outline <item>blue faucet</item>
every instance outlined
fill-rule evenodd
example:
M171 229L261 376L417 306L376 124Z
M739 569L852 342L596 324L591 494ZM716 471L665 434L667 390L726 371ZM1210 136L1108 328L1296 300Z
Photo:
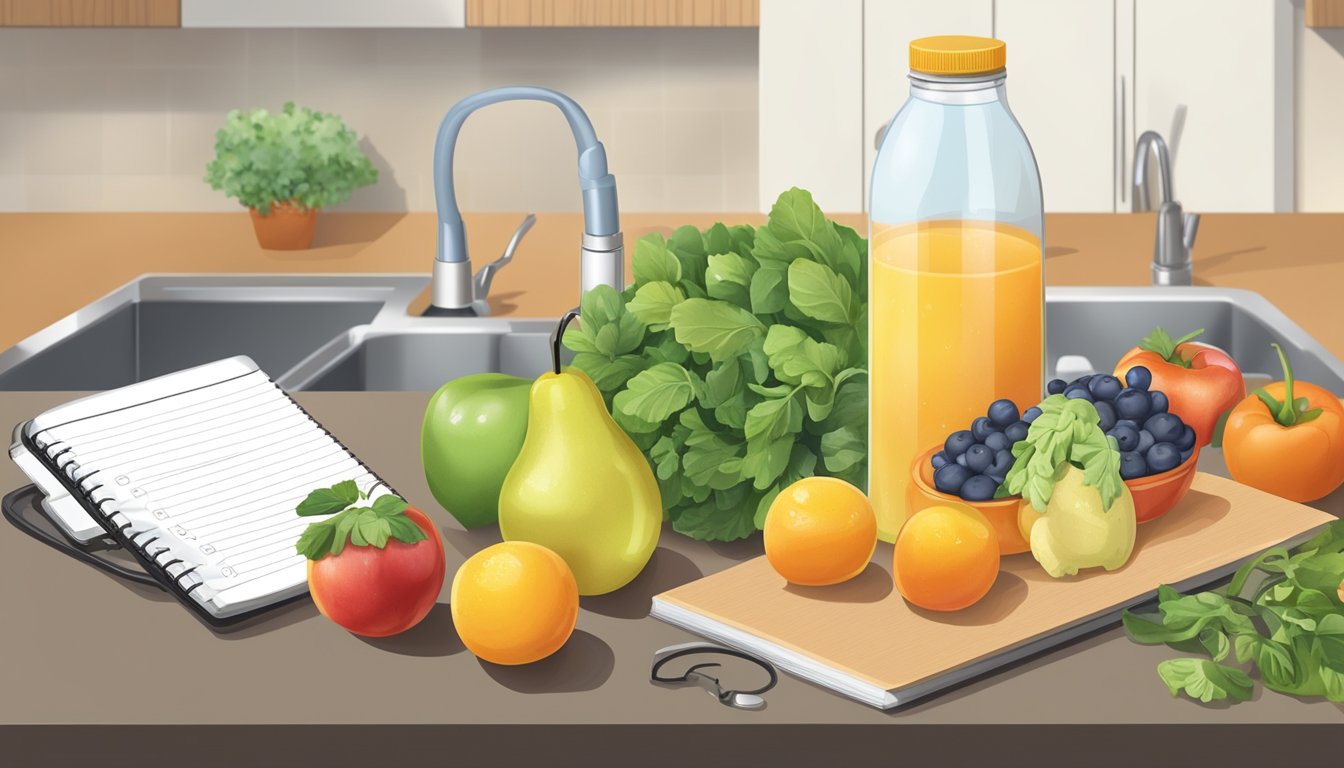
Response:
M508 262L521 237L536 219L530 216L518 230L503 257L485 268L473 279L461 215L456 202L453 177L453 160L458 134L467 117L481 107L505 101L536 100L553 104L563 112L575 137L578 150L578 168L585 228L581 242L581 294L601 283L623 290L623 238L619 225L615 178L608 172L606 154L587 115L574 100L554 90L529 86L511 86L484 91L464 98L448 110L438 130L434 153L434 176L438 223L438 244L432 279L431 304L426 315L470 315L487 313L486 295L493 272Z

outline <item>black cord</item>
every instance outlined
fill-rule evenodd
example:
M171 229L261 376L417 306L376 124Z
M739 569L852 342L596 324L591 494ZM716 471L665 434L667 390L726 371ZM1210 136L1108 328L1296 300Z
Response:
M655 662L650 670L650 678L653 682L666 683L674 683L687 682L687 674L702 665L696 665L678 677L661 677L658 673L669 661L690 655L707 654L716 654L730 656L748 661L766 671L769 676L769 682L763 687L753 690L733 690L735 694L760 695L772 689L778 682L777 672L772 665L754 656L734 649L708 645L700 645L675 651Z

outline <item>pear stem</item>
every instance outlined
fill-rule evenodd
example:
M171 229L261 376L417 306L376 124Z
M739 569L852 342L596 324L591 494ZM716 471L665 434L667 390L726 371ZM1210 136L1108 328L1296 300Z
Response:
M555 330L551 336L552 359L554 371L557 375L561 373L561 366L560 359L562 338L565 330L569 323L580 317L580 313L577 307L566 312L559 321Z

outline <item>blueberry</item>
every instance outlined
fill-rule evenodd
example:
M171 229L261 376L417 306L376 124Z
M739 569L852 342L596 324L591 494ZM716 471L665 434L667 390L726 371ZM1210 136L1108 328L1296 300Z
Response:
M1196 436L1194 431L1191 426L1186 425L1183 430L1179 439L1175 441L1176 446L1184 454L1192 450L1196 440Z
M1149 417L1144 423L1144 429L1151 432L1156 442L1166 442L1177 443L1181 438L1184 426L1179 418L1172 414L1159 412Z
M1179 450L1171 442L1159 442L1154 445L1144 454L1150 470L1154 474L1168 471L1177 467L1181 462Z
M1019 421L1006 429L1004 433L1010 444L1016 443L1026 439L1029 431L1029 426L1027 422L1023 421Z
M1115 422L1115 427L1126 426L1138 431L1140 427L1139 423L1133 420L1120 418Z
M966 467L975 473L983 473L992 465L995 455L995 451L985 445L974 445L964 455L966 459Z
M1038 407L1034 406L1025 411L1022 416L1023 423L1031 424L1038 417L1042 414L1042 410Z
M969 447L977 442L972 434L969 430L961 430L951 434L947 439L945 443L945 450L946 456L950 459L954 459L964 453Z
M991 420L986 417L978 417L972 422L971 433L977 442L983 443L990 434L1001 431Z
M1146 390L1151 386L1152 378L1150 370L1143 366L1135 366L1128 371L1125 376L1125 381L1128 387L1141 390Z
M1147 418L1150 413L1151 407L1148 393L1139 389L1125 389L1116 398L1114 402L1116 412L1119 417L1141 423Z
M1094 403L1096 409L1099 417L1099 425L1103 432L1108 431L1116 425L1117 417L1114 407L1110 402L1099 401Z
M994 462L986 473L992 477L998 478L1001 484L1004 478L1013 465L1014 459L1010 451L1005 450L997 452Z
M954 463L950 463L941 468L934 473L934 485L938 491L948 494L958 494L964 484L971 474L967 469Z
M1089 389L1085 386L1076 385L1072 385L1064 393L1066 398L1073 399L1082 399L1090 401L1093 399Z
M1140 437L1138 431L1130 427L1124 426L1117 426L1106 434L1116 439L1120 452L1130 452L1135 451L1139 443Z
M968 463L967 454L964 453L957 456L955 460L955 463L963 467L968 467Z
M1193 453L1193 448L1181 450L1180 456L1182 464L1186 462L1190 458Z
M1139 441L1137 446L1134 450L1140 453L1145 453L1151 446L1157 442L1152 433L1146 429L1139 430Z
M1125 480L1133 479L1145 476L1147 473L1147 465L1145 460L1142 455L1136 452L1125 452L1121 454L1120 476Z
M1098 401L1111 401L1122 391L1123 387L1119 380L1109 375L1097 375L1089 381L1088 385L1094 399Z
M936 470L947 464L949 460L945 452L940 451L932 457L931 462L934 469Z
M1013 441L1012 442L1005 432L997 432L988 436L983 444L992 451L996 452L1009 449Z
M1163 413L1168 411L1169 405L1169 399L1165 393L1158 391L1151 391L1149 394L1152 413Z
M966 479L960 490L960 495L964 500L973 501L987 501L992 499L998 487L999 483L983 474L978 474Z
M1067 385L1065 381L1061 379L1052 379L1047 384L1047 393L1051 395L1063 393Z
M1004 399L1000 399L991 404L987 412L988 417L1000 428L1005 428L1018 421L1019 415L1019 411L1016 405L1010 400Z
M1087 374L1077 378L1070 383L1070 385L1076 384L1083 385L1087 385L1095 375L1093 374Z

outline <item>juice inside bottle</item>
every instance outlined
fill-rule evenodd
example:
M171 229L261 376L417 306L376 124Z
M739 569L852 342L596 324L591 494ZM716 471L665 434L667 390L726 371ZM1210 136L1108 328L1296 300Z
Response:
M912 463L919 454L944 441L951 432L967 428L994 399L1009 398L1023 408L1040 400L1043 364L1043 317L1041 243L1032 232L1002 223L954 220L936 220L892 226L874 225L872 236L871 302L872 394L869 489L884 537L892 537L903 522Z
M985 414L992 401L1007 398L1024 410L1040 401L1044 372L1043 205L1039 174L1028 140L1007 105L1006 45L1000 40L967 36L941 36L911 41L909 98L886 129L873 169L870 201L869 345L870 399L868 490L878 518L879 536L891 542L924 496L910 493L914 460ZM974 496L984 499L984 483L979 481Z

